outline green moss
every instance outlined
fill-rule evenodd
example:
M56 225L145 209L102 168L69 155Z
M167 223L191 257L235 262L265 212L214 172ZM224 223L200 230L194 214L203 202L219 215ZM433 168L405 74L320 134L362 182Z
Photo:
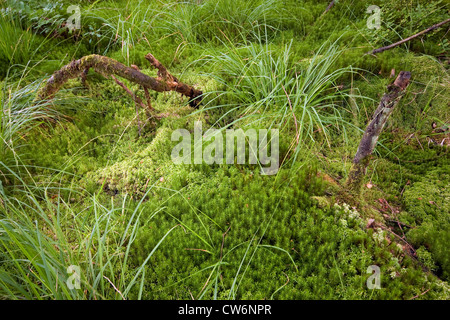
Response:
M204 269L220 261L222 251L224 265L220 267L220 280L217 287L219 296L227 297L242 260L248 267L245 274L238 273L238 280L242 279L239 288L235 293L237 298L268 298L290 278L289 284L275 295L275 299L356 299L367 298L373 293L365 287L367 267L373 264L379 265L383 273L382 283L383 289L372 294L377 298L398 299L414 296L416 286L430 282L407 263L408 259L394 243L388 244L383 237L379 239L364 231L365 222L357 211L344 204L322 209L317 208L308 194L321 194L320 182L313 173L303 170L297 171L297 178L289 183L289 171L285 170L280 173L280 183L269 183L271 178L241 173L230 166L205 175L199 185L182 193L173 194L167 202L161 198L164 203L164 213L141 228L134 250L134 255L138 263L144 259L147 253L170 227L176 224L182 225L167 245L157 255L149 268L152 272L146 279L146 298L153 299L187 298L191 295L185 288L198 288L190 293L197 296L203 293L200 289L207 279L211 269ZM151 212L155 204L151 197L144 212ZM442 295L442 289L435 288L429 297L436 297ZM260 186L269 184L279 191L275 193ZM256 238L260 245L269 247L257 247L247 241ZM208 287L205 297L212 298L213 289ZM275 248L286 250L297 266L298 272L286 253ZM223 243L223 235L230 226ZM212 277L219 276L219 270ZM166 289L155 290L161 286Z

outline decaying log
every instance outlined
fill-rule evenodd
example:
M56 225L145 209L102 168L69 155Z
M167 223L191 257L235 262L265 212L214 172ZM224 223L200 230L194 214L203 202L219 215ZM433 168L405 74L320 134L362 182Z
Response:
M378 139L387 120L403 95L409 83L411 75L409 71L401 71L395 81L387 87L388 92L384 94L373 116L364 133L355 156L352 162L352 166L350 170L346 185L349 191L354 194L359 194L369 161L370 161L370 157L377 143Z
M391 49L395 47L411 40L422 35L440 27L445 24L449 22L450 22L450 18L446 20L432 26L416 34L397 42L387 46L376 49L373 50L366 53L367 54L371 54L371 55L385 51Z
M202 92L180 81L169 73L163 65L149 53L146 57L158 71L158 77L154 78L147 75L134 68L127 66L111 58L99 55L93 54L71 62L57 71L49 78L44 86L38 92L37 98L42 100L47 99L51 99L69 79L81 77L84 80L88 70L91 68L108 78L112 75L115 75L126 79L141 86L146 90L150 89L158 92L171 91L175 91L185 96L191 98L189 102L191 106L197 108L201 100Z

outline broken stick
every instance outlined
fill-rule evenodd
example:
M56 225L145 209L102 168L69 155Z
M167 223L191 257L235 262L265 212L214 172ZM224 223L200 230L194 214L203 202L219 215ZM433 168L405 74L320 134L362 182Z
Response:
M387 120L403 95L411 77L411 73L407 71L401 71L395 81L387 87L388 92L384 94L372 118L365 131L361 140L356 154L352 162L352 166L350 170L346 185L350 192L356 195L360 193L362 184L371 155L376 146L378 139Z
M416 34L397 42L387 46L376 49L373 50L366 53L371 55L385 51L391 49L395 47L411 40L422 35L440 27L445 24L449 22L450 22L450 18L446 20L432 26Z

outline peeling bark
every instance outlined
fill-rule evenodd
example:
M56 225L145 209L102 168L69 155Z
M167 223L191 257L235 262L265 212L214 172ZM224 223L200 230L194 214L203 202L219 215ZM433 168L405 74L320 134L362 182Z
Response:
M387 86L388 92L384 94L373 116L371 121L368 125L361 140L356 154L352 162L352 164L346 184L348 189L355 194L359 194L362 186L363 179L365 175L367 167L370 161L370 157L377 143L378 139L387 120L403 95L408 85L411 76L410 72L405 71L401 71L393 84Z
M146 75L135 69L127 66L111 58L99 55L93 54L71 62L57 71L49 78L44 86L38 91L37 99L51 99L69 79L80 77L84 80L88 71L91 67L97 72L108 78L112 75L118 76L140 85L146 90L150 89L158 92L171 91L175 91L190 98L190 105L193 107L198 107L203 92L193 87L181 82L176 78L170 74L164 66L149 53L146 57L158 71L158 77L154 78ZM150 55L154 60L149 59Z

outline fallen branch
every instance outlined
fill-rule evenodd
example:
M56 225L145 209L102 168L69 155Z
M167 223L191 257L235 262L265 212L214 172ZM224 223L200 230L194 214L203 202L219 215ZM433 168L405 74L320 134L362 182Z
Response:
M191 98L189 102L191 106L197 108L200 103L202 92L180 81L169 73L165 67L150 54L145 57L158 69L158 78L151 77L133 68L127 66L111 58L94 54L73 61L64 66L53 74L39 91L37 95L37 99L52 99L54 96L69 79L81 77L84 79L89 69L92 68L97 72L107 77L111 75L115 75L126 79L141 86L146 90L150 89L158 92L175 91L185 96ZM154 59L152 63L151 56Z
M141 106L144 109L146 109L146 105L142 102L142 99L134 93L113 75L111 75L111 78L120 86L132 97L136 104Z
M370 157L377 143L379 137L383 128L394 108L402 97L409 82L411 76L410 72L405 71L401 71L393 84L388 86L388 92L384 94L377 109L376 110L372 119L365 131L361 140L356 154L352 162L352 164L346 184L347 188L355 195L359 194L361 189L362 184L365 173L370 160Z
M112 74L111 76L119 86L121 86L133 99L135 101L137 118L138 124L138 132L140 137L141 135L141 129L139 116L138 105L139 105L144 109L148 108L143 104L143 103L139 96L138 96L134 93L127 87L115 77ZM150 113L150 117L151 115L151 111L154 111L152 110L147 110L147 113Z
M151 105L151 102L149 92L147 88L145 87L143 87L143 88L147 102L148 109L150 110L154 110ZM140 69L135 65L131 65L132 68L138 71L140 71Z
M450 18L446 20L432 26L416 34L404 39L400 41L387 46L376 49L373 50L366 53L371 55L385 51L391 49L395 47L411 40L431 31L438 28L447 23L450 22Z

